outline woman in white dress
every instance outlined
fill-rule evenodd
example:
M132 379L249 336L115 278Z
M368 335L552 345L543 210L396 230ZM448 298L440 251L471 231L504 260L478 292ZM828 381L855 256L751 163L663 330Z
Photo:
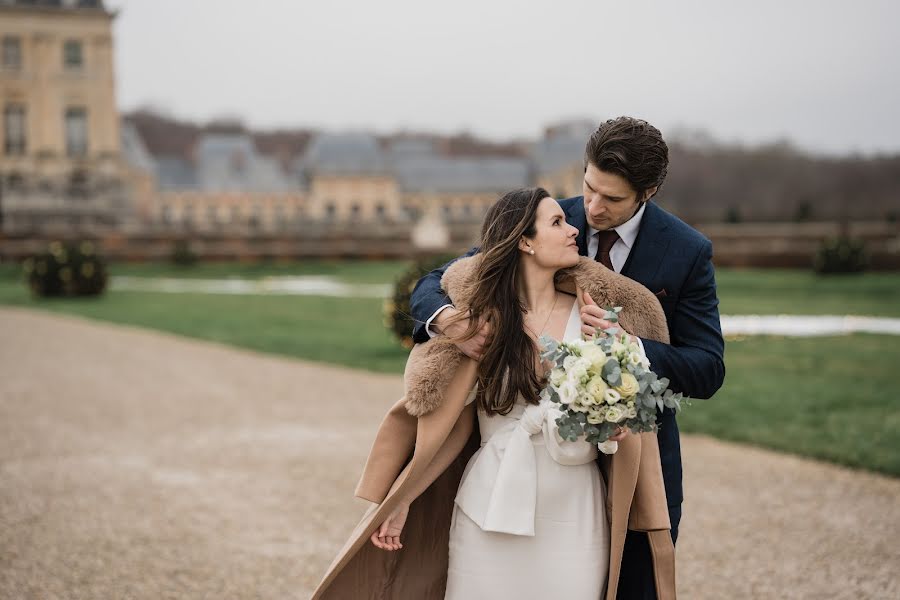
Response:
M482 447L471 457L457 492L451 526L446 599L455 600L549 598L596 600L604 594L610 545L605 503L606 491L595 461L598 448L582 440L566 443L556 434L555 409L537 395L544 384L538 339L544 334L562 341L579 337L581 324L576 298L555 289L555 272L578 263L577 229L568 224L558 203L543 189L535 188L508 193L489 209L482 230L482 259L468 313L464 334L445 337L445 343L455 343L481 335L488 335L478 369L478 383L465 409L477 415ZM404 502L371 537L373 545L386 550L401 549L400 537L409 506Z

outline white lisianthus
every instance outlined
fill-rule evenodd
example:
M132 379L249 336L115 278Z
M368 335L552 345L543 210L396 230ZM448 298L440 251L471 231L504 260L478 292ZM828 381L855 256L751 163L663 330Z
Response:
M583 404L580 400L577 400L569 404L569 408L577 412L585 413L590 410L591 406Z
M613 406L608 406L606 409L606 420L611 423L618 423L625 418L625 410L620 406L615 405Z
M632 419L637 417L637 409L632 402L628 404L630 405L626 408L625 413L626 418Z
M621 381L620 385L614 388L621 396L623 398L630 398L636 395L639 390L639 384L636 378L633 374L625 372L621 376Z
M559 387L566 379L566 374L564 370L559 368L555 368L551 371L549 379L551 384L555 387Z
M593 424L598 424L602 423L605 419L605 412L591 409L589 412L587 419L588 423Z
M578 388L576 384L571 381L565 381L558 387L557 391L562 404L568 405L574 402L578 396Z
M582 389L579 394L577 402L585 406L590 407L594 404L592 396L584 389Z
M609 388L605 381L598 375L590 379L587 385L587 392L592 398L594 404L600 404L605 402L605 393Z
M609 388L604 393L604 399L607 404L611 405L615 404L621 400L621 395L615 389Z
M620 341L616 340L611 347L611 351L613 355L620 358L624 357L629 351L628 347Z

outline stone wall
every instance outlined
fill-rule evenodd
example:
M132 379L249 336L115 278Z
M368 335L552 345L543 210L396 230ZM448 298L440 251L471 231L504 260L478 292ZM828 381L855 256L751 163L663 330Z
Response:
M476 244L480 223L447 224L448 242L446 248L417 249L412 242L413 227L408 223L347 224L324 228L311 224L285 233L262 235L218 233L184 233L158 232L99 234L86 231L81 235L61 234L56 238L46 236L10 235L0 236L0 262L17 262L42 249L53 239L91 239L96 241L106 256L112 261L165 261L169 259L177 242L187 240L195 253L203 260L292 260L308 258L406 258L417 255L464 251ZM823 240L840 235L841 227L836 223L770 224L697 225L699 229L713 241L715 265L734 267L811 267L814 253ZM863 239L872 258L872 268L878 270L900 270L900 223L859 222L848 225L851 237Z

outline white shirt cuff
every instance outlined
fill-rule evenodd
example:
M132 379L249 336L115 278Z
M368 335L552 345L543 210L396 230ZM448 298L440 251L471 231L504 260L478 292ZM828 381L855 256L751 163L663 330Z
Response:
M442 306L426 321L425 326L426 331L430 338L434 337L439 334L435 332L431 329L431 324L434 319L445 309L454 305L448 303Z
M636 336L635 336L637 341L638 347L639 345L641 355L645 357L646 357L646 354L643 343L640 337ZM649 357L648 359L648 366L649 364Z

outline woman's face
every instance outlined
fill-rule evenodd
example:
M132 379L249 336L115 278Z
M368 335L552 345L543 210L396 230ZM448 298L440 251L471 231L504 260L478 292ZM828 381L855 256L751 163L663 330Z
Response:
M546 197L540 201L536 214L535 228L536 232L533 238L524 237L520 246L539 266L551 269L558 269L565 268L575 265L579 259L579 255L576 240L578 229L568 224L565 219L565 214L557 202L552 197ZM534 250L534 255L530 254L529 250Z

